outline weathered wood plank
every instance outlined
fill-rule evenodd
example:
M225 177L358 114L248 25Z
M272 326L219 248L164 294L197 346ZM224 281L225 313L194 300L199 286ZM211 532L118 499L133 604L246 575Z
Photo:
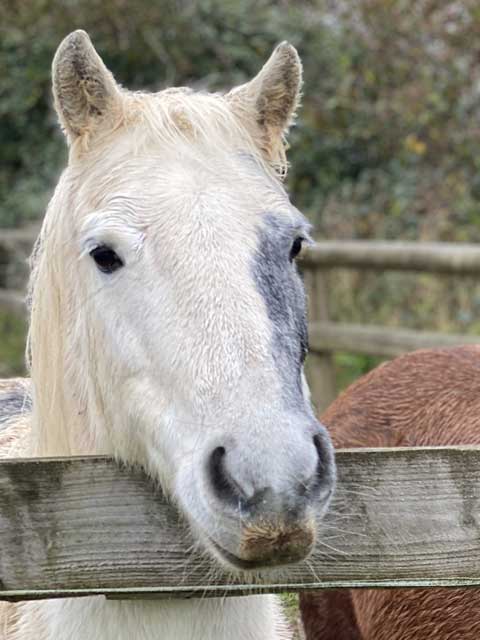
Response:
M5 461L0 464L0 599L15 600L105 593L111 597L137 597L218 595L311 588L366 586L397 586L480 585L480 448L446 448L342 451L338 453L339 485L334 505L321 529L315 554L306 562L256 579L246 576L235 581L218 570L212 579L212 562L200 553L191 551L189 534L174 510L140 471L122 469L106 458L64 459L37 461Z
M307 364L306 372L313 402L319 413L323 413L334 400L337 394L336 389L333 356L330 350L322 351L312 351ZM328 299L328 290L325 271L321 269L305 272L305 283L307 292L308 308L308 323L329 322Z
M21 228L4 228L0 229L0 246L10 249L21 249L30 252L39 233L40 229L40 224L34 223Z
M480 271L480 244L406 242L356 241L332 241L318 242L313 246L306 249L302 262L305 267L344 267L360 269L417 271L463 275L477 275Z
M327 352L342 351L388 357L395 357L404 353L424 348L450 347L468 344L480 344L480 336L460 334L450 334L403 329L395 329L372 325L362 325L327 322L317 322L309 325L309 339L310 347L313 352Z

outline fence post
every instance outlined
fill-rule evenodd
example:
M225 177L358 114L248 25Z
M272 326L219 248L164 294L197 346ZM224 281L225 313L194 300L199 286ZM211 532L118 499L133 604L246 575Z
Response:
M336 390L335 375L332 354L328 352L311 351L308 357L307 374L309 384L312 395L312 400L319 413L323 412L337 396ZM316 322L328 322L328 297L326 271L318 267L305 268L305 281L308 297L309 324Z

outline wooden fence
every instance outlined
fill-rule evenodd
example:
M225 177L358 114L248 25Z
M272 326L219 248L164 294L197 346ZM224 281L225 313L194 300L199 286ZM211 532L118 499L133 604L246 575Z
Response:
M477 344L480 340L477 336L385 328L380 326L333 323L329 318L326 278L327 271L338 267L382 272L388 270L463 276L480 275L480 245L465 244L357 241L336 242L319 242L307 252L302 263L310 301L309 316L310 349L309 364L309 379L313 398L319 410L324 410L337 395L332 354L336 351L342 351L379 356L392 357L421 348L448 347L463 344Z
M13 601L58 597L103 594L110 598L200 597L340 587L443 586L480 585L480 448L457 448L350 450L337 452L339 479L335 501L319 532L315 552L307 561L255 578L246 575L236 578L221 571L212 571L212 561L193 549L189 533L176 511L140 471L123 469L105 457L30 460L8 460L0 463L0 599Z

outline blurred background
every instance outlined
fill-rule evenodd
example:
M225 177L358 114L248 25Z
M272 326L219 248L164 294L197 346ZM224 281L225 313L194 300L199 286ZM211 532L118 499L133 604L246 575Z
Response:
M38 225L66 159L66 148L52 109L50 71L52 56L61 39L76 27L87 30L106 63L124 87L156 89L182 84L215 90L242 83L254 75L278 42L286 38L297 47L304 62L305 80L303 105L297 125L292 131L288 183L293 201L315 223L317 238L469 242L480 241L480 4L475 0L333 0L296 1L228 0L171 1L167 0L28 0L2 0L0 6L0 129L1 151L0 182L0 235L9 241L0 245L0 289L19 289L25 285L27 244L15 230ZM333 269L327 275L328 315L336 321L472 334L480 332L480 290L475 278ZM0 306L0 375L22 374L25 323L12 304ZM332 359L339 389L377 363L379 357L338 351Z

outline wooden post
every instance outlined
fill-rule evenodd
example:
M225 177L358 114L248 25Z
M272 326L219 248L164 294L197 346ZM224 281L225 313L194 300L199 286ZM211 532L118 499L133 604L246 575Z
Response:
M307 377L312 395L312 400L319 413L323 413L335 398L337 394L336 390L334 366L331 352L323 351L311 351L308 357L306 369ZM307 288L309 323L322 322L328 322L328 295L325 269L314 267L305 269L305 284Z

